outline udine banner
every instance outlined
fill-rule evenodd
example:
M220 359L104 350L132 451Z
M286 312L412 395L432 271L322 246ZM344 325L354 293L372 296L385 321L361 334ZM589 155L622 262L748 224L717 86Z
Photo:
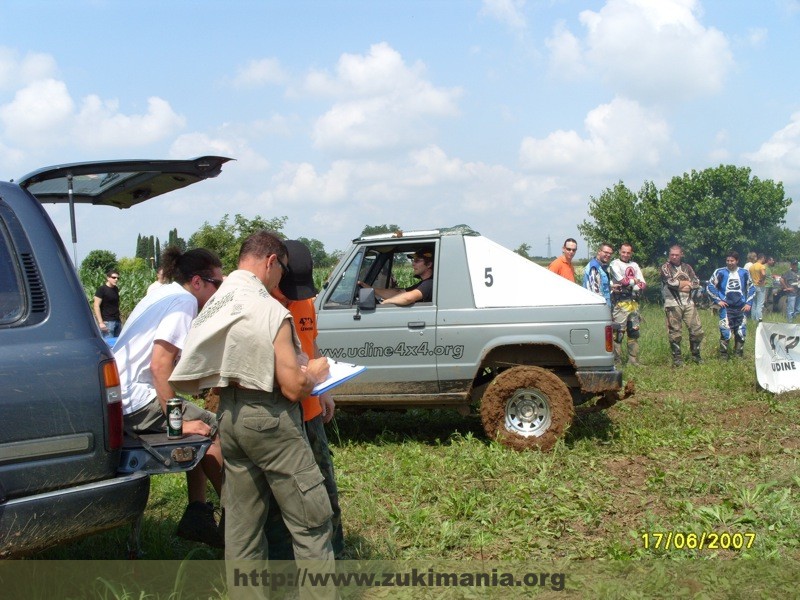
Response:
M762 322L757 328L756 337L755 358L757 378L759 385L770 392L778 393L800 389L800 325Z

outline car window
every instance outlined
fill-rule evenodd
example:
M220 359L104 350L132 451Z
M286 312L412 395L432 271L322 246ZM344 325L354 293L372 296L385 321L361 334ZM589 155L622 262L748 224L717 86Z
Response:
M333 284L332 290L326 301L326 307L345 306L349 306L353 304L355 293L356 295L356 285L359 278L359 273L364 257L364 253L359 253L353 257L350 263ZM375 257L370 257L373 262Z
M25 307L25 298L19 268L15 259L16 255L12 247L4 225L0 222L0 325L15 322L22 317Z
M413 275L411 260L407 256L419 248L419 243L410 244L406 242L401 244L382 242L373 246L364 247L351 261L332 284L332 289L325 302L325 308L348 307L353 306L357 299L357 282L361 281L374 288L409 288L420 281Z

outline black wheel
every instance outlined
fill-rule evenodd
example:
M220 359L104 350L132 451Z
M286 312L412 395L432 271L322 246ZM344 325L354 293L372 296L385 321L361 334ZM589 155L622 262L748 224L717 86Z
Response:
M481 416L484 429L488 436L515 450L537 449L544 451L550 450L571 424L574 414L574 407L569 389L554 373L540 367L520 366L505 370L490 383L481 400Z

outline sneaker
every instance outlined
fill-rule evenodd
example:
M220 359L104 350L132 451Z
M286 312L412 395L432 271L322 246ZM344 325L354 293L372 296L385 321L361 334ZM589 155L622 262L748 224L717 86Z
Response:
M224 548L224 537L219 530L218 526L214 519L214 509L212 503L195 502L191 502L187 507L178 525L177 531L177 535L182 538L191 541L200 542L215 548Z

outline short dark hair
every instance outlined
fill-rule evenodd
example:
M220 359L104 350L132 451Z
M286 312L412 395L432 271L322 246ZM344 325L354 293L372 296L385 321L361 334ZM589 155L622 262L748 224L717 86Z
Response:
M564 242L562 246L563 247L565 247L567 243L571 242L575 244L577 248L578 243L577 242L574 238L567 238Z
M726 254L726 258L730 257L734 258L738 263L739 259L739 255L738 252L731 250Z
M288 255L287 247L281 239L276 233L265 230L259 230L245 239L240 249L238 260L241 262L244 257L251 256L261 259L266 258L274 254L279 258L285 261Z
M111 268L106 271L106 277L110 277L113 275L119 275L119 270L114 268Z

